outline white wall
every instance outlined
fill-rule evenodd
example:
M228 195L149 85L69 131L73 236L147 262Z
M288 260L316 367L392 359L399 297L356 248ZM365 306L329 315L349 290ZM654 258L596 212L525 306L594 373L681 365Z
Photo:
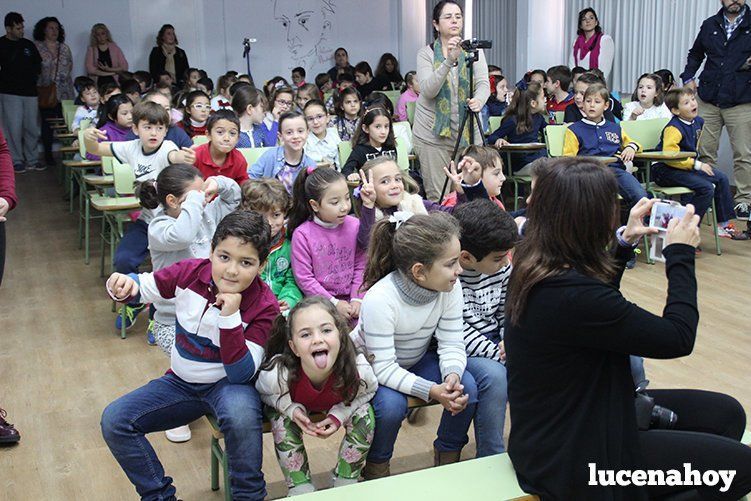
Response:
M517 69L521 73L537 68L546 69L554 65L566 64L564 45L564 25L565 9L564 0L518 0L517 5Z

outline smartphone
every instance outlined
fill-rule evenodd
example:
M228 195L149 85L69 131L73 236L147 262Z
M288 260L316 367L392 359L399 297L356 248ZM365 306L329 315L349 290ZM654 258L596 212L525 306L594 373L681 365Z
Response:
M650 217L649 226L653 228L656 228L662 232L666 232L670 220L674 218L682 218L686 212L686 208L677 202L668 200L661 200L653 205Z

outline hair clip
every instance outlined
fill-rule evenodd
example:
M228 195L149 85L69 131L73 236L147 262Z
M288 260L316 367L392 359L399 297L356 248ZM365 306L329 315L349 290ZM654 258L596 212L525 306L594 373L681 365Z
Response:
M307 175L310 175L316 170L317 166L311 165L306 168Z
M360 198L361 186L357 186L359 187L354 188L352 194L354 198Z
M411 218L414 214L408 211L397 211L389 217L389 222L396 225L395 229L398 230L401 225Z

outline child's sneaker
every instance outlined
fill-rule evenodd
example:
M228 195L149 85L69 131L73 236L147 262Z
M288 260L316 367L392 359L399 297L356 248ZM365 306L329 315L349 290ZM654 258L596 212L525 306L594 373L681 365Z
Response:
M192 435L190 430L189 425L184 425L176 428L165 431L166 438L170 441L174 443L179 443L186 442L190 440Z
M150 319L146 334L147 334L147 343L151 346L155 346L156 344L155 336L153 326L154 328L154 320Z
M740 220L750 220L751 204L744 202L742 202L735 205L734 210L736 214L736 218Z
M23 164L16 164L18 165L14 165L14 173L17 174L25 173L27 170L25 165Z
M125 318L125 329L128 330L133 326L139 313L145 309L147 305L145 304L141 304L134 306L127 305L123 308L125 308L124 315L118 314L115 323L115 328L119 331L122 327L123 315Z
M718 236L724 238L729 238L733 240L748 240L750 235L738 229L731 223L726 226L718 228Z

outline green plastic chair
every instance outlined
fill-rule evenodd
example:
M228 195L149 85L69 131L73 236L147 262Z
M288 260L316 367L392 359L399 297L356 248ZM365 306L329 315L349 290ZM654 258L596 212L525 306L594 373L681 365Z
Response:
M544 137L549 157L558 157L563 155L564 141L565 133L568 126L564 124L565 125L549 125L544 128Z
M401 92L397 90L393 90L391 91L380 91L388 97L392 103L394 109L396 109L396 107L398 100L401 95Z
M350 141L343 141L339 143L338 147L340 162L340 166L341 164L342 168L347 161L352 151L352 147Z
M275 147L258 147L256 148L238 148L238 149L247 161L248 167L252 166L266 151L271 149Z
M621 122L622 131L641 146L644 151L648 151L655 150L659 143L661 137L662 131L670 120L669 118L658 118L654 119L629 121L625 120Z
M560 125L564 124L564 120L565 112L561 111L556 111L558 112L554 112L554 116L555 124Z
M397 163L400 169L401 170L407 172L409 169L409 153L407 147L400 138L396 138Z
M204 135L197 135L192 138L193 145L200 145L205 144L209 142L209 140L208 136Z
M502 117L494 116L490 116L488 119L488 133L492 133L499 128L501 123Z
M408 119L408 121L412 126L414 123L414 116L415 112L416 102L412 101L413 102L407 102L406 106Z

